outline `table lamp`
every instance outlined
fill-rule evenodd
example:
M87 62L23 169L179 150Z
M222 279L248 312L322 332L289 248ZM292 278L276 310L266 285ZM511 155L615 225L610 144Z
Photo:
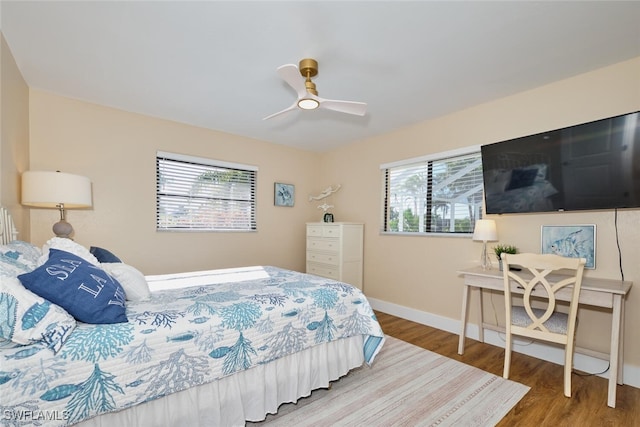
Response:
M87 208L92 206L91 181L86 177L55 171L27 171L22 174L22 205L43 208L57 208L60 213L60 221L53 225L53 231L56 236L70 238L74 231L72 226L66 220L66 209L72 209Z
M491 262L488 256L487 249L487 241L498 241L496 225L495 220L488 220L476 220L474 232L472 239L475 241L483 241L483 248L481 258L481 266L483 270L491 269Z

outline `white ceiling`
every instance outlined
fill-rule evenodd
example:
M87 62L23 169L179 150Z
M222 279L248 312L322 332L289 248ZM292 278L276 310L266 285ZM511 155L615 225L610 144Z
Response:
M280 1L1 1L1 28L28 86L64 96L175 121L315 151L323 151L538 86L640 56L640 1L525 2L521 1ZM367 102L367 114L362 118L325 110L291 112L264 122L261 118L292 105L297 94L278 77L276 67L308 57L319 60L319 74L314 80L322 98Z

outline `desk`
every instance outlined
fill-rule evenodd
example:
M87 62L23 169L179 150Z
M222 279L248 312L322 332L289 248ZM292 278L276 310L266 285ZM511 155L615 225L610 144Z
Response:
M615 408L616 400L616 384L623 384L622 372L623 368L623 356L624 300L632 285L633 282L583 277L582 286L579 300L579 304L608 308L612 310L610 360L608 391L608 406ZM479 341L484 342L482 306L482 289L504 291L503 276L498 269L484 270L479 266L457 271L457 273L464 276L464 282L462 302L461 329L459 340L458 354L462 355L464 351L464 344L466 329L470 287L479 289L478 308ZM570 289L565 289L563 293L557 293L557 299L564 301L568 301L570 297ZM513 284L512 292L522 294L522 290Z

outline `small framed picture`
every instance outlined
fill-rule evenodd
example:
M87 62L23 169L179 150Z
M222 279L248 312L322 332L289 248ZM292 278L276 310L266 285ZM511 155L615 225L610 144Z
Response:
M546 254L555 254L568 257L581 258L586 258L585 268L591 269L595 269L596 249L596 225L543 225L541 229L541 253Z
M290 184L278 183L274 183L274 205L277 206L293 207L295 199L295 189L294 185Z

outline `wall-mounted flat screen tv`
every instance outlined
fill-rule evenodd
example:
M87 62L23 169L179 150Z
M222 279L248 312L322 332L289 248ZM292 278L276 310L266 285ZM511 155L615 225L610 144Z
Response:
M640 208L640 111L601 120L481 146L486 214L490 214L590 210L626 208Z

